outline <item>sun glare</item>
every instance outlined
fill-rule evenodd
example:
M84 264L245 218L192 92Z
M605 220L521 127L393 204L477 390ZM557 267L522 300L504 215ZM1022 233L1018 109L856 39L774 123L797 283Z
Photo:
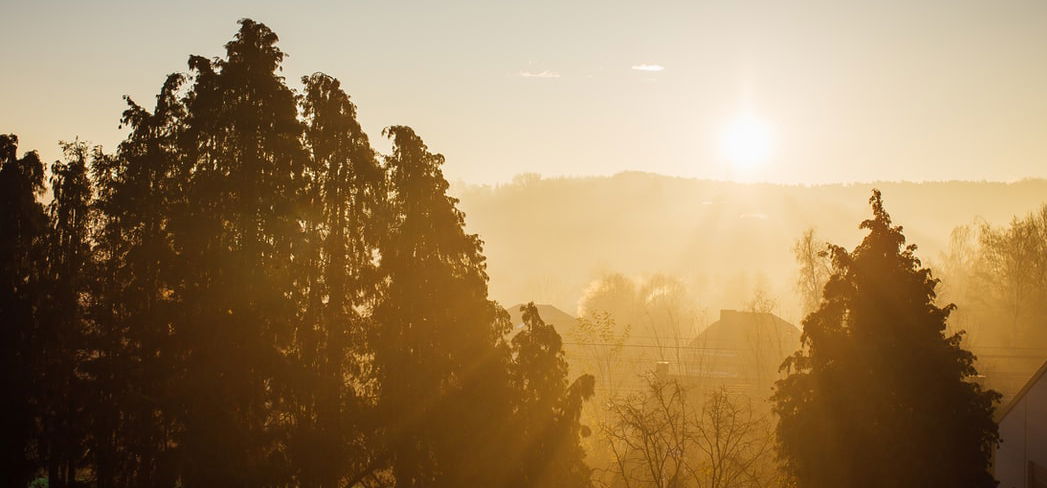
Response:
M735 169L744 170L752 169L765 163L770 157L772 145L772 132L770 126L762 120L751 115L742 115L735 118L725 129L722 134L721 147L723 155Z

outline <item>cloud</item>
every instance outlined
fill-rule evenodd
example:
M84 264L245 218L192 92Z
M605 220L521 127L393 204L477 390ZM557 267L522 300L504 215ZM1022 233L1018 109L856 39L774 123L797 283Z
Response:
M637 65L634 65L630 68L633 70L651 72L657 72L662 71L665 69L663 66L655 64L641 64Z
M551 79L560 78L561 75L557 72L556 72L546 70L539 72L523 71L519 72L519 76L526 78L530 78Z

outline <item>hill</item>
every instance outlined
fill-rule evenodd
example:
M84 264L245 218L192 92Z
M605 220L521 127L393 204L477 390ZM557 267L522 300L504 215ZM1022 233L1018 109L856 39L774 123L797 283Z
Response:
M858 223L868 217L867 200L873 187L880 188L895 222L904 226L910 242L919 244L918 256L933 263L955 227L976 222L1006 223L1015 215L1024 215L1047 200L1047 180L1027 180L1011 183L989 182L887 182L804 186L798 185L750 184L680 178L631 171L608 177L546 179L529 174L499 186L456 185L453 189L466 216L467 228L484 239L492 297L504 303L534 300L573 312L588 283L606 272L620 272L630 275L665 273L682 278L711 320L719 308L743 308L759 286L778 301L776 313L792 323L799 323L794 290L795 264L792 253L793 242L807 227L814 226L823 239L850 247L859 240Z

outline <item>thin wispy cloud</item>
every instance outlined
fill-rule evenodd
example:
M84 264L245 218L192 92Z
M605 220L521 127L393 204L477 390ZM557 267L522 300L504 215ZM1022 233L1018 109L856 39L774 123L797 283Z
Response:
M562 76L557 72L545 70L540 72L522 71L517 74L521 77L528 78L551 79L559 78Z
M655 64L641 64L637 65L632 65L631 70L650 72L657 72L665 70L664 66Z

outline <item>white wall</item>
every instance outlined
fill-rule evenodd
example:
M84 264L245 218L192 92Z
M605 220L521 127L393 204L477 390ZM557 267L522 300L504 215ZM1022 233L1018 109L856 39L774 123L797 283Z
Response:
M1002 443L996 452L995 467L995 474L1000 483L998 488L1034 488L1027 485L1028 468L1030 460L1041 466L1047 467L1047 374L1042 374L1037 381L1012 408L1000 422L999 427Z

